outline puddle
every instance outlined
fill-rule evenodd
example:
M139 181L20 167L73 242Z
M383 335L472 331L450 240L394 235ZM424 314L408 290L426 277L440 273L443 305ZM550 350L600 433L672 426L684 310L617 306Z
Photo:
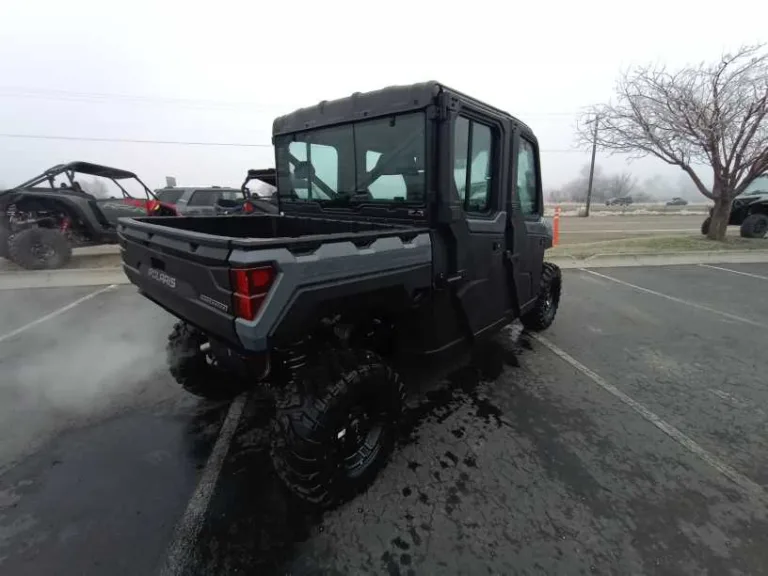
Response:
M288 562L295 569L303 565L302 559L294 557L298 545L324 532L324 513L300 500L287 492L273 470L269 452L269 432L271 408L264 403L251 400L246 407L240 428L234 439L201 535L195 571L201 573L283 573ZM485 383L497 376L508 366L518 366L519 336L505 332L500 340L484 343L482 353L475 354L472 362L457 369L444 378L425 387L418 383L409 400L400 430L396 452L408 444L420 442L425 422L442 423L463 406L473 406L471 418L480 418L484 425L501 426L501 412L483 392ZM441 458L441 465L453 468L462 463L469 468L478 468L474 456L460 457L447 450ZM423 504L431 503L428 494L417 487L392 486L393 490L405 497L413 497ZM466 479L460 479L447 506L455 506L466 489ZM460 422L451 426L449 433L460 439L468 432ZM417 471L425 464L411 460L403 464L411 471ZM408 567L410 558L397 558L403 567ZM439 480L439 470L431 473ZM316 568L308 568L308 573L316 573ZM365 513L363 507L358 507L358 513Z

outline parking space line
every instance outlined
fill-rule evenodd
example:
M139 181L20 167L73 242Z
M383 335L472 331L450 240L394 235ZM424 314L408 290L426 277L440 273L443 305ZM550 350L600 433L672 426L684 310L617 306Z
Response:
M160 572L161 576L174 576L188 573L191 567L188 565L194 554L194 550L205 519L205 514L211 499L232 440L236 431L242 415L246 401L246 394L241 394L232 401L225 419L222 425L217 439L195 491L192 496L182 517L177 524L172 541L167 550L165 563Z
M584 268L579 268L579 270L593 275L634 289L638 291L646 293L694 308L712 313L728 319L744 323L761 328L763 327L763 323L725 312L720 311L710 307L648 289L625 281Z
M117 287L116 283L110 285L96 291L88 294L74 301L67 305L22 326L5 334L0 336L0 343L11 339L30 329L56 317L101 294L109 291Z
M616 397L690 452L708 464L752 496L764 504L768 504L768 496L762 487L737 471L701 446L675 427L664 420L642 404L629 396L605 380L600 376L543 336L533 333L532 337L603 389Z
M703 267L717 270L724 271L735 274L763 280L768 280L768 277L760 275L739 271L707 264L699 264L700 267Z

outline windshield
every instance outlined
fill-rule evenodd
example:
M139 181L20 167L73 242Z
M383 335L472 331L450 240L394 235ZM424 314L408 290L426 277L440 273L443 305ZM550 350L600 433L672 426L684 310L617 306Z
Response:
M756 178L751 182L744 192L743 195L747 196L751 195L755 195L768 194L768 175L764 175Z
M155 195L157 199L163 202L170 204L176 204L184 193L184 189L164 189L162 190L156 190Z
M324 203L395 202L423 203L425 191L425 114L419 112L283 136L276 139L278 190L282 199L319 201Z

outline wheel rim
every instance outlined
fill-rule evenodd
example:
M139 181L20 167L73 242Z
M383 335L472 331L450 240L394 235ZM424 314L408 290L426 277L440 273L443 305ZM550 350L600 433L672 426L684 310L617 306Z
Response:
M353 478L361 475L376 458L381 450L385 427L386 416L380 409L376 409L371 401L357 403L348 411L346 421L336 432L336 437L342 458L342 465L348 477Z
M550 285L547 291L541 306L542 312L543 317L548 320L553 317L556 312L557 304L557 298L554 285Z
M55 257L56 252L53 247L42 242L37 242L32 245L31 250L32 255L38 263L46 263Z
M757 235L761 236L765 235L768 230L768 219L762 219L756 223L755 227L755 231Z

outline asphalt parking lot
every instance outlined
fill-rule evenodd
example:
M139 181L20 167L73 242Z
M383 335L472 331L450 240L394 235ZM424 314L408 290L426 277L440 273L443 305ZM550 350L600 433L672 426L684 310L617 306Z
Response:
M176 574L755 574L768 573L768 502L767 357L768 264L565 270L563 302L555 325L540 338L510 330L491 345L485 380L476 368L465 367L414 395L398 449L391 462L368 492L321 516L284 493L270 468L265 428L270 408L257 398L244 398L231 405L202 403L179 392L164 372L162 346L173 320L137 295L131 286L0 291L0 572L5 575Z

